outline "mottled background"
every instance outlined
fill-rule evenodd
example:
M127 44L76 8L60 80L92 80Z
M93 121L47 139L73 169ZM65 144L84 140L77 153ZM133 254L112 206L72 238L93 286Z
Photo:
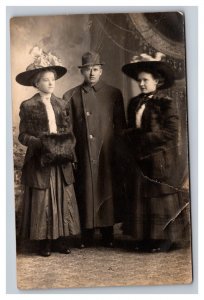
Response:
M45 51L50 51L60 57L64 66L68 69L68 73L61 79L57 83L55 91L56 95L61 96L67 90L81 81L82 79L77 67L80 63L82 53L90 48L89 19L89 15L84 15L78 16L74 15L72 16L58 16L36 17L20 17L11 19L11 62L12 86L13 108L13 122L14 126L18 126L19 120L18 116L20 103L34 94L37 91L31 87L24 87L15 82L15 78L18 73L25 71L26 67L32 62L32 58L29 54L30 49L34 46L37 45Z

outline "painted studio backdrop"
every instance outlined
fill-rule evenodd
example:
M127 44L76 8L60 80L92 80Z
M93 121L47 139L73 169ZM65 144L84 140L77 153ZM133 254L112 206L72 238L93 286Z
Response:
M123 93L125 109L127 110L128 101L132 97L140 93L137 83L126 76L122 73L121 69L123 65L129 63L134 55L138 55L142 53L146 53L153 56L157 52L161 52L165 54L165 58L176 74L176 80L174 86L167 90L167 94L175 100L179 113L180 120L179 125L179 145L180 165L179 167L180 177L183 181L183 195L186 203L189 203L189 186L188 181L189 177L188 162L187 107L186 80L184 18L183 14L178 12L165 13L111 14L73 15L57 16L16 17L10 20L11 32L11 64L12 86L13 116L14 157L15 202L16 208L16 233L18 241L19 229L21 219L23 187L20 182L21 170L26 148L18 142L19 124L19 108L22 101L27 99L35 94L37 90L33 87L23 87L17 83L15 79L17 74L24 71L28 65L32 63L32 59L29 53L34 46L38 46L47 52L51 52L61 58L63 66L68 69L67 74L60 79L56 86L55 95L61 97L68 90L80 84L84 80L78 68L81 63L82 54L90 50L98 52L101 56L101 60L105 63L102 77L107 83L120 89ZM187 226L190 226L190 212L189 217ZM190 205L185 208L190 211Z

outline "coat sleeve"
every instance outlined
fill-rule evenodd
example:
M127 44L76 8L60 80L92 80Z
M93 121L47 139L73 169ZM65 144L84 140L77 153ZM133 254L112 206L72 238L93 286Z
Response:
M141 128L136 128L135 125L135 110L139 102L137 98L132 98L129 103L127 113L127 129L126 127L123 131L123 137L126 142L129 146L137 144L139 136L140 136L141 132Z
M122 94L119 89L118 92L115 102L114 110L113 112L114 116L113 114L114 135L115 133L114 142L114 157L113 161L115 162L115 183L117 180L118 177L119 179L118 183L119 182L121 182L121 174L125 173L126 168L127 152L127 148L125 143L123 134L127 127L125 114L123 98ZM118 186L117 184L117 188L118 190Z
M20 107L20 114L19 112L20 119L19 130L19 134L18 138L20 143L25 146L32 148L33 150L41 147L41 143L40 138L38 138L28 133L28 121L26 118L26 107L25 109L23 102Z
M173 101L174 100L163 100L165 101L161 107L161 111L163 122L158 128L153 126L152 131L148 132L143 132L143 130L141 130L140 135L142 146L146 147L150 147L160 145L162 145L172 140L177 136L178 130L178 116L175 105Z
M76 153L74 149L75 147L76 141L73 129L73 121L72 104L72 99L71 95L68 92L63 95L63 100L64 100L66 104L66 108L67 114L69 118L69 123L70 131L73 135L74 140L73 149L73 157L74 155L73 163L77 163L78 160L77 159Z
M119 136L126 127L127 127L126 122L124 106L124 103L122 94L120 90L118 90L118 92L115 103L114 108L113 114L113 118L115 134L119 134Z

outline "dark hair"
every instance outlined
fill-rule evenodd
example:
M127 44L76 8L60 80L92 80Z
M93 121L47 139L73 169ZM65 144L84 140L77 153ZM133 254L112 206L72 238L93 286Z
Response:
M54 75L55 79L57 78L57 74L55 70L51 67L49 68L48 68L45 70L41 70L36 74L34 76L32 80L32 85L37 88L36 84L39 82L43 74L47 73L48 72L52 72Z
M156 70L146 67L148 68L141 69L140 73L139 71L136 78L137 82L138 80L138 78L139 74L143 72L151 74L153 77L153 78L158 80L158 86L160 86L164 84L164 80L165 80L161 73L156 71Z

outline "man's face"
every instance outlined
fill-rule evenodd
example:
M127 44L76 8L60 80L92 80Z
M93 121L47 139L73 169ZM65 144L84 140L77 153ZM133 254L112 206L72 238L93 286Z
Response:
M100 77L102 74L102 69L100 65L95 65L91 66L83 67L81 70L82 75L84 76L85 82L89 83L90 85L94 85L99 81Z

